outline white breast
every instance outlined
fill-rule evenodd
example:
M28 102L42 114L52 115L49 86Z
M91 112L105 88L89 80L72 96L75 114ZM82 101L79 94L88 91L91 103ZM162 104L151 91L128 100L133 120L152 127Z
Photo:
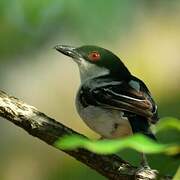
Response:
M108 109L104 109L100 107L90 106L83 108L80 103L79 105L77 102L77 109L80 116L89 127L93 130L99 134L104 138L117 138L125 136L132 134L132 130L129 122L127 118L125 117L123 117L123 112L116 110Z

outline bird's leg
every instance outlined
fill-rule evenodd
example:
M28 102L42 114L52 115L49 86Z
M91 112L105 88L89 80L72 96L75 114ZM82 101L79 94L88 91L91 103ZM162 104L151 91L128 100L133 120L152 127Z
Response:
M136 175L136 179L140 180L144 178L144 177L148 178L147 177L150 179L156 179L158 172L159 171L151 169L149 165L145 154L143 152L141 155L142 159L141 160L140 166L137 170Z
M140 162L141 167L150 169L150 167L147 160L146 155L143 153L141 153L141 159L142 157L141 162L141 164Z

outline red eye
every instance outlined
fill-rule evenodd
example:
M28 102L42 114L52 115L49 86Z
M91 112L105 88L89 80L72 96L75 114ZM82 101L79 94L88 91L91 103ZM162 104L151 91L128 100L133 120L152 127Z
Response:
M88 56L89 60L96 62L96 61L100 60L100 54L98 52L95 51L91 52Z

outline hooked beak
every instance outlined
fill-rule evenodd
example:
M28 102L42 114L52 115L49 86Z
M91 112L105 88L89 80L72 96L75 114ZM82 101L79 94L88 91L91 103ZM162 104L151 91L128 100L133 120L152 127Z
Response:
M77 62L81 62L80 61L82 58L81 54L77 52L76 48L70 46L62 45L58 45L53 48L55 49L63 54L72 58Z

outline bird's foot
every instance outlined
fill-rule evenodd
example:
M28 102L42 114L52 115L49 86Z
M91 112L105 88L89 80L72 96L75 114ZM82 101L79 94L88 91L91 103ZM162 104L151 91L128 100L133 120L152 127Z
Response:
M157 179L158 171L150 168L149 166L145 166L138 168L136 172L135 179L138 180L155 180Z

